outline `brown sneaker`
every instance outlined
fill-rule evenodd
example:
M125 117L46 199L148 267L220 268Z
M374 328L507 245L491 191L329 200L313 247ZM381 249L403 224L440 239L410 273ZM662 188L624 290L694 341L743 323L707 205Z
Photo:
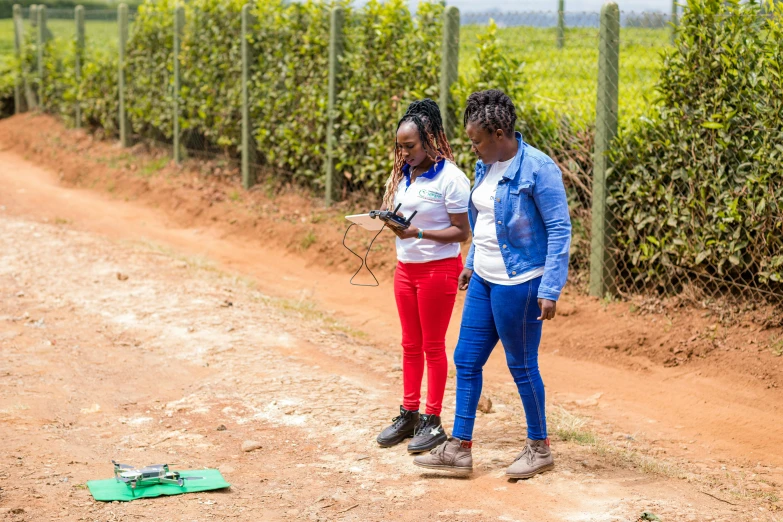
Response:
M444 442L426 454L418 456L414 458L414 464L421 467L432 469L448 471L460 473L471 473L473 469L471 447L472 449L472 442L451 437L445 442Z
M554 468L554 463L549 444L549 439L541 440L537 440L527 439L525 448L516 458L514 463L507 470L506 475L511 478L525 479L530 478L539 473L550 470Z

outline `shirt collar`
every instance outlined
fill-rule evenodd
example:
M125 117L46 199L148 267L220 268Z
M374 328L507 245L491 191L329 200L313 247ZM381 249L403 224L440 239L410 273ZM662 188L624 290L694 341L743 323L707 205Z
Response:
M446 163L446 159L442 159L439 161L434 163L427 171L423 173L419 176L424 178L431 179L435 178L443 169ZM405 164L402 169L404 175L406 180L406 188L410 186L411 181L410 176L410 164Z

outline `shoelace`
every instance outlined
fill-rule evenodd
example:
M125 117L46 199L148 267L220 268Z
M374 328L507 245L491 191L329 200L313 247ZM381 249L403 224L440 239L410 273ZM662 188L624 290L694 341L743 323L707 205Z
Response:
M522 451L515 460L515 462L519 460L524 457L526 457L527 463L532 466L534 458L534 453L530 445L526 445Z
M430 451L431 455L442 455L445 451L445 449L448 443L448 441L446 441L441 444Z
M404 415L401 414L396 417L392 419L392 424L394 428L400 427L398 426L402 424L406 421L405 420Z
M421 417L420 417L419 421L414 431L414 436L417 437L423 435L426 430L428 422L427 423L428 419Z

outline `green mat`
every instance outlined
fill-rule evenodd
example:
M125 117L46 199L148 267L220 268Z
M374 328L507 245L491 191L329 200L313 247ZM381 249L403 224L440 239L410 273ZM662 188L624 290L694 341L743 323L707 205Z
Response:
M141 498L149 498L167 495L174 495L220 489L230 487L218 469L204 469L202 470L194 470L180 471L181 477L203 477L203 480L193 480L185 481L185 487L168 484L162 484L139 487L133 490L127 485L114 479L88 481L87 486L96 501L130 501Z

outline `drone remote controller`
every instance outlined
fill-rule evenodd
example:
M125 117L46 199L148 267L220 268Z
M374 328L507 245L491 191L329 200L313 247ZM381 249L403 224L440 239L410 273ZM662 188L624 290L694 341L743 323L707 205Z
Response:
M410 217L406 219L405 217L397 214L397 213L402 204L398 204L394 211L384 211L378 210L369 212L370 217L379 219L384 222L387 226L401 230L407 229L411 224L412 219L416 215L417 211L413 212Z

